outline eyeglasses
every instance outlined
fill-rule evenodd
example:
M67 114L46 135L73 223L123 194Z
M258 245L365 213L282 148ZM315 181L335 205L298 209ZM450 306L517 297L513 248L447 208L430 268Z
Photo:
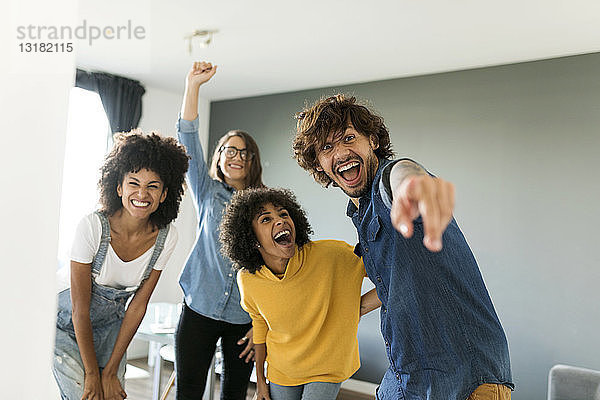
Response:
M254 153L245 149L238 149L237 147L233 146L223 146L220 148L220 152L224 152L226 157L230 159L234 158L238 153L239 151L240 157L243 161L252 160L254 156Z

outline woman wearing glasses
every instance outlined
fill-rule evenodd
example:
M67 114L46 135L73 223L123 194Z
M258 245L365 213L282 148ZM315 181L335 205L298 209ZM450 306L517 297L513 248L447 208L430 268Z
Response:
M178 280L184 292L184 305L176 333L177 400L200 399L205 389L207 375L215 349L217 340L221 338L224 371L221 377L221 399L245 399L249 379L253 366L254 355L250 316L240 307L240 294L236 282L236 273L230 261L221 255L218 230L223 210L235 191L251 187L262 187L260 158L257 145L249 134L238 130L228 132L218 141L209 167L205 162L198 134L198 94L200 86L210 80L218 68L207 62L195 62L188 74L181 113L177 126L178 137L191 157L188 179L195 202L199 224L199 230L194 247Z

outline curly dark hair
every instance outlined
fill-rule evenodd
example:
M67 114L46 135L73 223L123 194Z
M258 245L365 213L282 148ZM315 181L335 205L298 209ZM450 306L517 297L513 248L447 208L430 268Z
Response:
M298 203L293 193L289 190L263 187L236 191L225 210L221 221L219 237L222 245L221 252L234 262L234 267L238 269L244 269L254 273L264 265L264 261L256 246L258 242L252 226L252 222L263 206L269 203L287 210L295 226L296 236L295 243L299 248L310 241L309 237L313 231L307 219L305 212Z
M302 168L308 171L316 181L327 188L333 181L322 171L318 171L317 149L322 147L330 133L343 133L346 129L349 121L358 132L367 137L373 135L378 145L374 152L378 158L391 158L394 154L391 147L389 132L384 123L383 118L375 114L364 105L358 104L355 97L341 94L325 98L322 98L313 105L296 114L297 124L297 133L293 140L294 157Z
M167 190L167 195L156 211L150 215L150 221L159 229L165 226L177 217L179 206L184 190L184 182L189 162L189 158L184 147L171 137L163 137L153 132L148 135L137 129L129 132L116 133L114 137L115 142L113 148L105 158L104 162L100 169L100 179L98 183L100 194L100 201L101 211L110 216L122 208L122 201L117 192L118 185L122 184L125 175L130 172L137 172L142 169L148 169L158 174Z

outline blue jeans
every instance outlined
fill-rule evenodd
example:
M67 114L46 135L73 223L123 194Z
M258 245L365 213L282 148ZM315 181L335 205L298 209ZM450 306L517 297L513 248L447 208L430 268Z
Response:
M335 400L340 389L342 383L315 382L311 382L303 385L293 386L283 386L272 383L269 384L270 390L270 395L272 400Z

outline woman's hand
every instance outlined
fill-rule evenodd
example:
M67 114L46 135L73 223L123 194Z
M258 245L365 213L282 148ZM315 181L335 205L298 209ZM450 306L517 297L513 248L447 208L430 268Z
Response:
M201 85L211 79L216 72L217 66L206 62L194 62L186 77L186 84L181 111L181 117L186 120L191 121L198 117L198 103L199 89Z
M188 73L186 80L188 87L198 88L201 85L211 79L216 72L217 66L213 66L210 62L194 62L193 66Z
M257 389L256 394L254 398L256 400L271 400L270 396L269 387L265 380L261 380L259 379L257 383Z
M255 360L255 352L253 338L253 330L252 328L236 343L239 345L246 343L246 346L242 352L240 353L239 358L247 357L246 358L245 362L248 363Z
M84 387L83 394L80 400L104 400L102 385L100 375L97 373L88 374L86 373L84 377Z
M112 373L106 373L106 369L102 374L102 379L101 379L104 396L104 400L121 400L127 398L127 394L122 387L120 382L116 374Z

